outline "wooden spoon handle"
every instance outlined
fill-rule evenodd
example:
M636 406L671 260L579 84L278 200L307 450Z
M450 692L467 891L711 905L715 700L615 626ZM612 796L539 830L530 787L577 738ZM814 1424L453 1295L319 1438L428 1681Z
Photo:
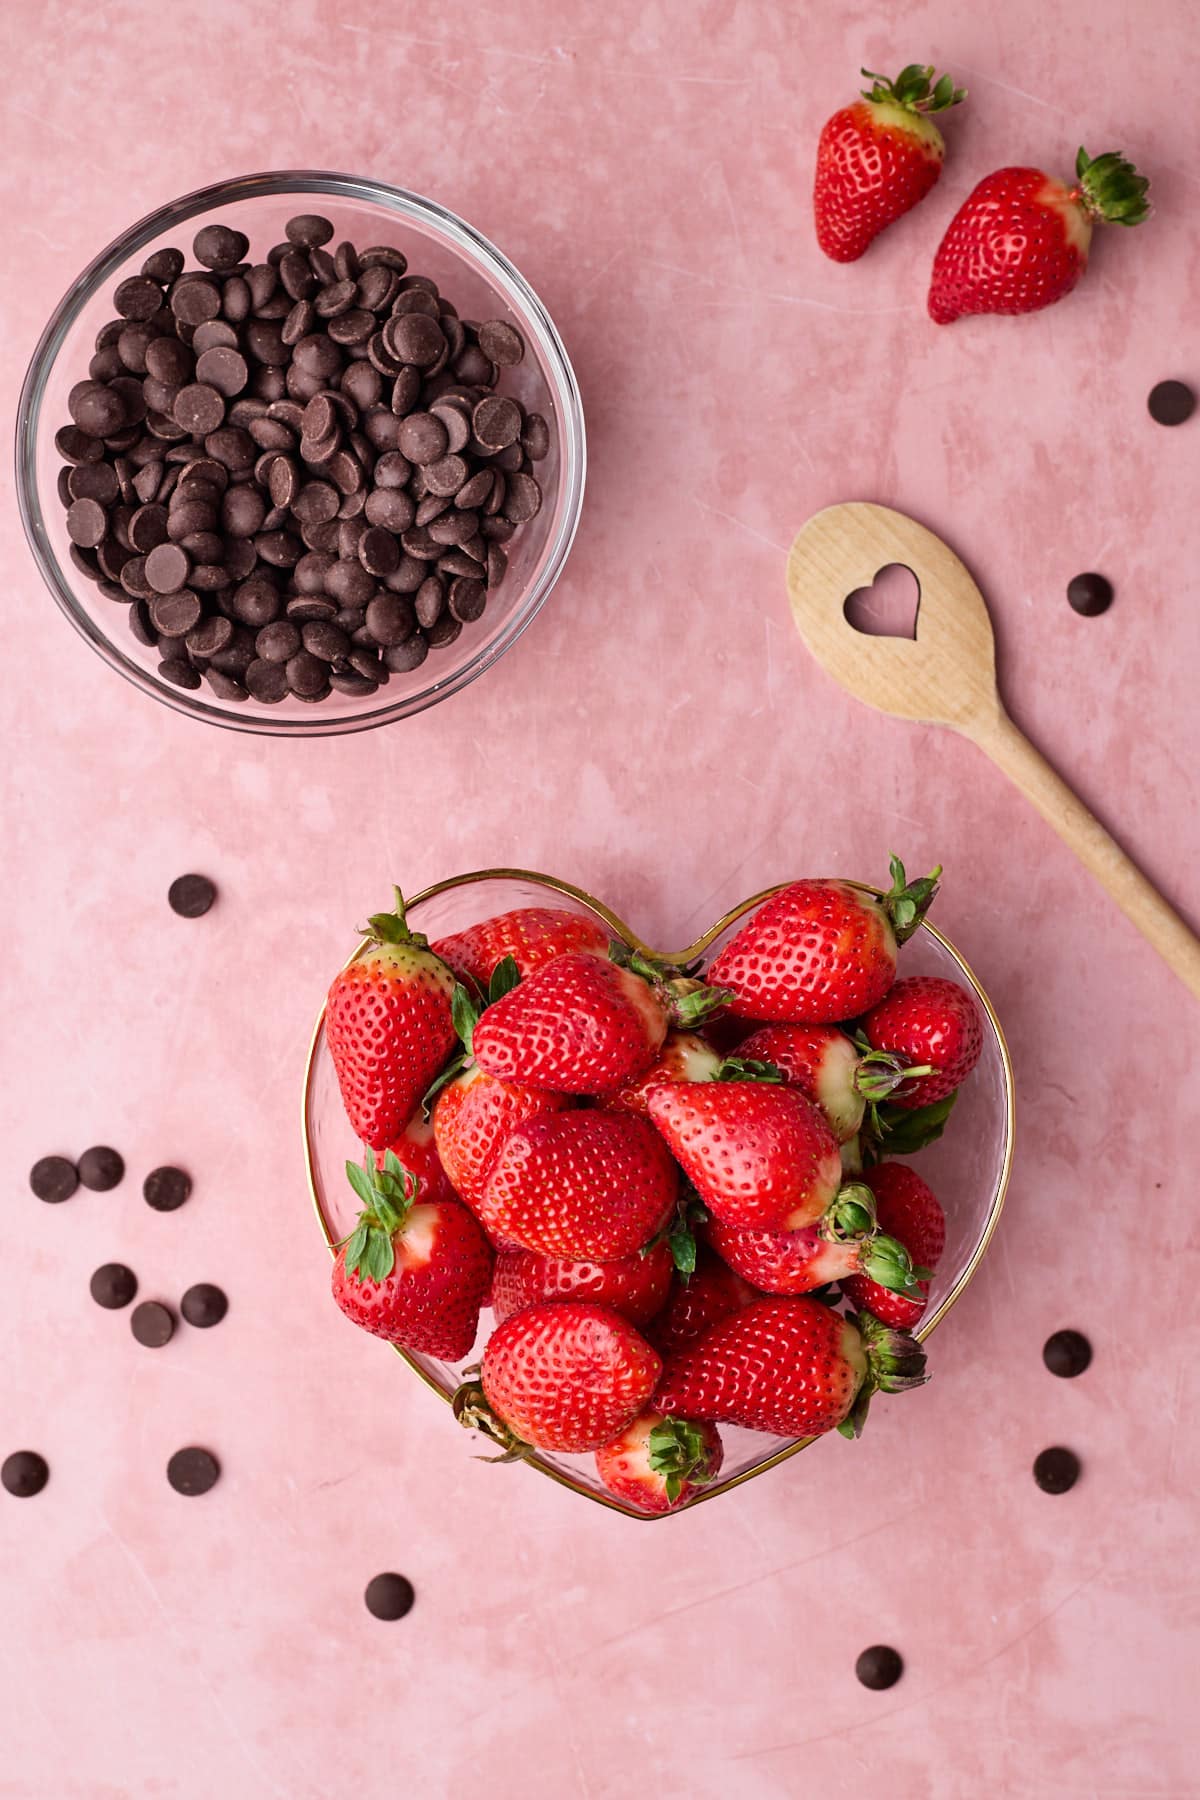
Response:
M1036 808L1196 997L1200 999L1200 940L1001 708L992 719L971 730L970 735Z

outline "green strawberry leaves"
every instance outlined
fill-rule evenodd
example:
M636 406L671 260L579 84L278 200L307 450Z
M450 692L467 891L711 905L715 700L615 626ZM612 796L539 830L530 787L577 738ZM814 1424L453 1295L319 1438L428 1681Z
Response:
M394 1151L387 1150L382 1166L377 1164L374 1151L368 1149L365 1167L352 1160L346 1162L347 1179L364 1208L352 1234L343 1242L345 1271L360 1281L382 1282L391 1274L395 1264L394 1236L402 1227L419 1193L418 1178L405 1168Z
M704 1432L700 1425L669 1416L652 1428L647 1441L649 1465L652 1471L665 1477L665 1490L672 1505L678 1499L685 1481L702 1486L710 1479L708 1474L710 1455Z
M614 940L609 944L608 957L613 963L641 977L655 990L669 1010L672 1026L690 1030L736 997L731 989L708 987L691 972L696 965L681 973L677 966L656 963L620 940Z
M871 1313L863 1311L852 1316L850 1321L859 1331L868 1360L868 1368L850 1413L837 1427L838 1433L851 1440L862 1435L872 1395L876 1392L901 1393L927 1382L925 1354L916 1338L904 1331L886 1325Z
M875 101L890 101L918 113L927 114L945 110L966 99L967 89L956 87L953 79L948 73L934 81L935 71L933 65L907 65L893 81L865 68L859 72L874 83L870 90L861 90L863 97Z
M893 885L881 898L888 914L898 943L904 943L916 930L937 893L943 866L937 865L927 877L908 883L904 865L894 853L888 861Z
M695 1228L707 1222L709 1215L696 1191L688 1185L683 1190L678 1200L675 1212L664 1227L643 1248L642 1255L664 1240L669 1246L676 1271L686 1285L695 1270L697 1262L697 1247Z
M1092 159L1081 146L1076 161L1076 174L1081 186L1084 207L1092 217L1128 227L1140 224L1150 215L1152 208L1147 196L1149 181L1138 173L1134 165L1117 152L1109 152Z
M958 1090L922 1108L908 1109L893 1105L871 1106L872 1141L866 1144L871 1160L877 1161L882 1154L907 1156L915 1154L941 1137L958 1095Z
M375 944L410 945L421 949L429 947L426 935L410 931L406 917L406 905L400 888L396 886L394 890L394 910L389 913L381 913L369 917L367 927L361 929L359 934Z
M453 1027L463 1046L462 1051L454 1056L427 1089L421 1101L423 1116L428 1119L437 1096L466 1066L473 1053L473 1032L483 1012L519 984L521 973L514 958L508 954L498 963L491 976L486 996L482 994L477 984L468 977L468 984L457 980L451 996L451 1014Z
M718 1070L715 1079L720 1082L737 1082L750 1081L774 1084L785 1084L785 1077L776 1065L764 1060L732 1056L725 1059Z

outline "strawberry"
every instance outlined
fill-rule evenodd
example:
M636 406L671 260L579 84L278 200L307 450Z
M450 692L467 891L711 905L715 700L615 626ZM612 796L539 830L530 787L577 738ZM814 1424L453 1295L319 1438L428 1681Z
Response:
M778 1070L787 1084L794 1087L820 1108L840 1144L849 1144L862 1127L867 1100L874 1102L893 1097L901 1086L931 1072L929 1067L912 1068L904 1058L867 1049L867 1054L841 1030L831 1026L779 1025L762 1027L741 1043L736 1057L725 1064L726 1070L763 1065Z
M665 1355L701 1339L717 1322L762 1296L702 1243L698 1246L696 1265L689 1275L676 1274L664 1309L650 1328L649 1334L656 1347Z
M647 1122L632 1115L576 1110L528 1121L509 1133L479 1199L479 1215L489 1234L523 1248L565 1258L609 1261L638 1252L665 1225L676 1203L677 1171L659 1136Z
M716 1079L722 1060L706 1041L695 1033L669 1032L658 1059L638 1080L614 1093L602 1097L600 1104L607 1110L625 1111L648 1117L648 1096L652 1089L670 1081L698 1082Z
M929 115L952 107L966 97L948 74L935 82L933 67L910 64L893 82L866 69L860 72L874 83L859 100L833 114L823 127L818 144L814 199L817 239L823 252L837 262L858 260L881 231L911 209L930 191L940 177L945 151L943 137Z
M719 1434L713 1425L668 1418L650 1409L634 1420L616 1440L596 1451L596 1467L604 1486L615 1496L645 1512L659 1514L681 1509L718 1474L724 1454Z
M474 1056L484 1071L502 1081L565 1092L598 1095L631 1084L651 1066L663 1046L669 1023L696 1020L724 1000L692 981L665 981L653 966L614 947L632 966L589 952L568 953L544 965L493 1003L478 1021L473 1033Z
M425 937L408 929L400 889L396 889L395 911L370 918L366 950L334 979L328 994L325 1021L326 1039L336 1070L346 1111L356 1134L372 1149L383 1149L396 1141L426 1090L454 1048L456 1037L450 1009L455 980L450 970L429 949Z
M418 1113L408 1123L392 1145L387 1146L395 1154L402 1168L418 1181L423 1204L444 1200L455 1200L457 1196L438 1155L432 1123Z
M937 1199L922 1178L907 1165L897 1162L884 1162L862 1176L875 1195L877 1223L903 1245L917 1268L932 1272L937 1267L945 1247L945 1218ZM845 1290L858 1308L867 1310L889 1325L910 1331L925 1310L929 1283L926 1277L918 1277L919 1297L888 1291L866 1273L853 1275L845 1284Z
M499 962L511 955L521 976L527 976L545 963L567 952L582 950L606 952L610 935L595 918L560 908L528 907L509 911L434 942L432 948L462 979L469 980L485 991Z
M654 1089L648 1099L649 1114L710 1213L733 1227L791 1231L819 1222L836 1197L843 1175L837 1142L820 1112L801 1093L761 1079L721 1081L701 1084L670 1083Z
M491 1252L475 1217L456 1200L421 1201L418 1182L389 1150L380 1167L369 1150L365 1168L347 1162L347 1176L364 1205L356 1229L336 1253L332 1281L334 1298L347 1317L364 1329L408 1349L457 1362L469 1352L476 1337L480 1307L491 1277Z
M937 890L938 867L928 878L907 884L902 863L892 857L893 888L879 898L836 880L805 880L791 884L767 899L715 958L706 973L711 982L734 993L729 1009L739 1016L768 1021L831 1023L854 1017L882 999L895 978L897 945L913 933Z
M487 1406L514 1448L530 1446L570 1453L598 1450L625 1431L648 1403L661 1374L661 1359L630 1322L606 1307L570 1301L537 1304L524 1308L495 1329L483 1353L480 1382ZM490 1429L473 1394L456 1400L456 1411L467 1424Z
M849 1437L859 1435L873 1391L900 1392L924 1382L924 1355L914 1340L863 1313L852 1322L817 1300L803 1297L760 1299L716 1326L700 1343L669 1358L654 1399L655 1408L667 1415L729 1423L786 1437L816 1436L836 1427Z
M500 1083L472 1064L439 1092L431 1121L441 1162L454 1189L477 1212L486 1181L510 1131L534 1118L559 1112L572 1105L568 1096Z
M765 1294L805 1294L830 1283L858 1275L861 1270L883 1291L917 1296L920 1292L905 1245L875 1229L875 1211L870 1189L859 1184L844 1185L824 1227L810 1226L790 1233L730 1228L714 1217L704 1229L706 1240L731 1268ZM853 1197L855 1185L859 1185L867 1205Z
M660 1239L644 1251L611 1261L575 1260L519 1249L502 1251L496 1259L491 1302L498 1324L523 1307L541 1301L583 1300L611 1308L639 1327L645 1325L660 1311L668 1295L674 1264L669 1244Z
M1086 270L1093 224L1099 221L1133 227L1148 218L1147 181L1118 153L1110 152L1091 160L1081 147L1076 162L1076 181L1069 186L1031 167L1005 167L979 181L951 221L935 254L927 310L936 323L947 323L967 314L1024 314L1051 305L1069 294Z
M974 1069L982 1052L983 1032L979 1011L972 996L962 986L941 977L923 976L898 980L883 1000L863 1019L863 1034L875 1050L885 1052L927 1071L897 1087L889 1096L891 1105L906 1109L925 1107L955 1091Z

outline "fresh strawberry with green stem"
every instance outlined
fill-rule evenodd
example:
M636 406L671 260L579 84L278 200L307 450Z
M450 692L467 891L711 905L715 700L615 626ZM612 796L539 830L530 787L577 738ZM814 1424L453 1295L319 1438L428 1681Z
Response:
M674 1265L669 1244L661 1238L642 1251L610 1261L578 1260L520 1249L504 1250L496 1258L491 1301L498 1324L528 1304L549 1301L579 1300L607 1306L641 1328L661 1310L669 1292Z
M951 220L935 254L927 307L935 323L947 323L970 314L1025 314L1052 305L1070 293L1086 270L1094 223L1135 226L1149 217L1148 182L1121 154L1111 151L1093 159L1081 148L1076 159L1076 179L1070 186L1031 167L1002 167L979 182Z
M668 977L647 961L615 944L607 957L587 952L568 953L546 964L488 1007L472 1031L475 1060L489 1074L503 1082L595 1096L619 1089L637 1080L658 1057L670 1026L697 1022L727 998L690 979Z
M711 962L706 977L716 987L734 991L729 1010L736 1015L765 1022L834 1023L855 1017L881 1000L895 978L898 945L916 930L936 892L940 866L927 877L908 883L902 863L891 857L893 886L878 898L838 880L816 879L793 882L766 900Z
M365 933L367 948L332 981L326 1004L325 1033L347 1113L355 1133L370 1147L379 1151L396 1141L427 1089L454 1050L456 1035L450 1010L455 977L430 949L424 936L408 930L402 894L395 889L395 911L373 916Z
M472 1063L438 1093L431 1122L441 1162L453 1187L473 1210L478 1210L489 1174L511 1132L532 1119L565 1111L573 1104L570 1096L498 1082Z
M673 1416L731 1424L788 1437L817 1436L837 1427L846 1436L859 1436L873 1392L902 1392L925 1381L923 1352L913 1339L864 1313L851 1321L811 1297L760 1299L718 1324L701 1342L669 1358L653 1402L657 1409Z
M638 1252L664 1227L674 1210L678 1188L678 1173L663 1142L650 1124L636 1116L591 1110L575 1110L530 1120L510 1132L495 1162L478 1203L479 1216L490 1235L526 1249L573 1259L612 1260Z
M881 231L915 206L928 193L940 177L945 153L943 136L930 116L960 103L966 96L948 74L936 79L933 67L909 64L893 82L866 69L860 72L874 83L858 100L833 114L822 129L818 145L814 197L814 211L818 243L825 254L837 262L858 260Z
M648 1334L655 1346L665 1355L697 1341L722 1320L762 1296L702 1242L698 1246L694 1269L686 1275L677 1271L664 1309L649 1328Z
M930 1073L929 1068L910 1068L904 1059L859 1045L839 1029L827 1025L809 1026L782 1024L762 1027L745 1040L727 1068L753 1062L777 1068L787 1084L794 1087L820 1108L840 1145L850 1142L861 1129L867 1103L884 1100L921 1075Z
M871 1188L860 1183L844 1185L822 1225L786 1232L731 1228L715 1217L703 1229L708 1244L729 1266L761 1292L776 1294L803 1294L867 1271L881 1289L916 1297L920 1294L909 1253L902 1242L876 1229L874 1201Z
M652 1409L640 1415L619 1437L596 1452L597 1471L608 1492L647 1513L658 1514L680 1510L717 1476L723 1460L723 1445L714 1425L669 1418Z
M661 1359L630 1322L610 1309L585 1302L538 1303L524 1308L496 1328L483 1351L479 1390L472 1388L456 1396L456 1412L463 1423L490 1432L512 1455L530 1447L573 1453L595 1451L619 1436L645 1408L661 1375Z
M421 1201L418 1181L402 1167L394 1151L386 1152L381 1166L368 1150L366 1168L348 1161L346 1174L364 1206L353 1234L337 1249L332 1276L332 1293L341 1310L359 1327L410 1350L457 1362L471 1350L477 1331L480 1308L491 1278L492 1253L474 1216L456 1200Z
M610 935L595 917L559 908L525 906L485 920L434 942L432 948L463 979L473 982L485 992L497 967L506 957L511 957L520 976L527 976L550 960L572 951L591 950L606 953Z
M885 1162L875 1167L862 1177L874 1193L878 1225L904 1246L918 1272L919 1296L889 1291L866 1273L852 1275L844 1284L845 1291L859 1309L867 1310L888 1325L911 1331L926 1308L930 1273L936 1270L945 1246L946 1226L942 1208L926 1182L911 1168L900 1162Z
M615 1092L601 1097L600 1104L607 1110L632 1112L644 1117L648 1112L648 1096L653 1089L670 1081L708 1081L718 1078L722 1059L699 1034L675 1031L668 1034L658 1058L637 1081Z
M955 1091L976 1067L983 1047L983 1029L979 1009L970 993L957 983L941 977L921 976L900 979L862 1021L862 1034L873 1049L913 1066L909 1077L896 1084L887 1097L891 1105L906 1110L926 1107Z

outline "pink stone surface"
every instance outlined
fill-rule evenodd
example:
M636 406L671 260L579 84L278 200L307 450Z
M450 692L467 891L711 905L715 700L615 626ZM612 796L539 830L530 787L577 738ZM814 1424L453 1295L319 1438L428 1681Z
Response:
M585 391L592 460L586 515L567 575L526 638L483 683L413 722L359 738L289 745L209 731L149 703L104 670L38 585L9 494L0 513L6 584L5 758L4 1341L0 1450L39 1447L54 1473L36 1501L1 1499L3 1800L392 1797L616 1800L636 1790L697 1800L885 1792L897 1800L1004 1794L1171 1800L1195 1792L1197 1389L1194 1004L1053 837L968 744L864 712L813 667L791 629L781 582L785 546L804 517L838 498L878 498L921 516L966 555L991 600L1012 711L1179 905L1197 910L1195 484L1199 420L1171 434L1148 422L1144 395L1157 378L1199 379L1192 16L1181 0L1156 0L1135 25L1117 0L995 7L675 4L177 6L56 4L9 15L0 180L7 244L0 378L6 417L42 321L78 268L135 216L198 184L253 168L314 165L367 173L434 195L484 229L534 282L562 329ZM522 1472L484 1466L414 1381L335 1314L304 1188L296 1118L312 1011L354 925L397 878L410 890L459 869L508 863L551 869L605 895L651 938L681 939L737 897L793 872L879 873L888 847L949 871L937 918L991 987L1017 1062L1021 1134L1005 1225L975 1284L935 1342L931 1386L877 1414L862 1444L833 1443L696 1514L641 1530ZM922 302L939 230L977 177L1012 159L1066 171L1079 140L1130 152L1155 181L1155 223L1099 242L1083 289L1036 319L930 325ZM929 56L972 88L936 195L851 269L821 260L807 218L812 145L825 112L856 89L856 70ZM231 1298L226 1323L149 1353L86 1296L92 1267L117 1257L137 1269L146 1298L214 1279ZM37 1155L117 1144L131 1171L118 1190L43 1208L24 1185ZM211 1495L185 1501L166 1486L165 1461L182 1443L210 1444L225 1472ZM1042 1339L1067 1324L1095 1339L1094 1367L1074 1384L1043 1371ZM173 1217L143 1207L140 1177L163 1159L193 1171L194 1199ZM417 1607L398 1625L369 1618L361 1588L388 1567L414 1580ZM186 868L217 879L220 906L196 924L166 911L167 883ZM1041 1495L1028 1465L1055 1441L1080 1452L1085 1478L1067 1497ZM853 1681L857 1651L882 1640L905 1655L903 1683L879 1696ZM1085 621L1065 606L1067 579L1094 567L1115 583L1112 611Z

